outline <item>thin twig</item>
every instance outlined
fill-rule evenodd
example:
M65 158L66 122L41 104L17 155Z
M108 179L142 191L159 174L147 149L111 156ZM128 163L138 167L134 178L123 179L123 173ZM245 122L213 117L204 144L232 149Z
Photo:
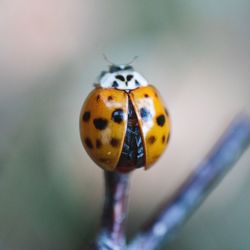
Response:
M232 166L240 157L250 144L250 121L249 117L241 116L231 124L223 136L212 151L185 183L171 200L165 202L161 208L143 228L131 242L128 248L130 250L152 250L158 248L162 243L167 242L186 220L191 214L202 202L206 197L208 193L223 176L230 170Z
M126 242L125 233L125 221L127 213L128 198L129 188L129 174L116 173L110 172L104 172L105 182L105 199L102 218L100 229L94 248L100 250L120 250L125 249Z

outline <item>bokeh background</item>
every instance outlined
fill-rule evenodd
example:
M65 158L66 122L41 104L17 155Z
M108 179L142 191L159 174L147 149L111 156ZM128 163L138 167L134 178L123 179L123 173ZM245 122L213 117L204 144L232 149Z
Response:
M86 96L92 90L97 74L108 66L101 54L106 53L114 62L125 63L136 55L140 57L133 66L159 89L165 99L172 118L172 134L169 148L156 165L149 171L138 170L132 175L128 233L130 238L164 198L170 197L208 152L227 125L239 111L250 112L250 63L249 0L200 1L196 0L117 1L79 0L7 0L0 3L0 191L0 250L85 250L97 231L103 198L103 173L88 157L81 145L78 128L79 111ZM250 171L249 166L250 154L249 149L224 180L186 224L167 250L250 250Z

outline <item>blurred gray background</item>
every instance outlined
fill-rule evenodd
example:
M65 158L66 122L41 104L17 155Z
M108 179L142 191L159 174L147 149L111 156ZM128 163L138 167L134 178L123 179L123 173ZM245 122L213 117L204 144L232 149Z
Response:
M116 63L126 63L136 55L140 57L133 66L159 89L165 99L172 118L172 134L169 148L156 165L149 171L139 170L134 172L131 181L131 192L128 231L130 238L162 200L171 196L174 192L208 152L227 125L239 111L250 112L250 63L249 0L200 1L196 0L117 1L77 0L9 0L0 2L0 136L0 250L83 250L93 240L98 226L103 198L103 183L102 172L89 158L81 145L78 128L79 111L85 98L92 89L97 75L108 66L101 56L104 52ZM230 173L187 223L167 249L176 250L250 250L250 171L249 166L250 154L249 149Z

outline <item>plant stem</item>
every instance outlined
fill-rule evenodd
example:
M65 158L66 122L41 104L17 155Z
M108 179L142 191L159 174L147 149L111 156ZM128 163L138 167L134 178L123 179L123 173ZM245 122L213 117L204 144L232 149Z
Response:
M200 205L207 195L219 180L230 170L232 166L240 157L250 144L250 117L242 116L233 122L211 152L188 179L171 200L167 200L159 210L152 218L142 229L132 241L127 249L132 250L152 250L158 248L163 242L167 242L186 220L194 210L196 208Z
M104 171L105 183L105 199L100 229L95 245L95 249L102 250L118 250L125 249L126 240L125 235L125 222L127 214L127 210L129 189L129 174L116 173Z

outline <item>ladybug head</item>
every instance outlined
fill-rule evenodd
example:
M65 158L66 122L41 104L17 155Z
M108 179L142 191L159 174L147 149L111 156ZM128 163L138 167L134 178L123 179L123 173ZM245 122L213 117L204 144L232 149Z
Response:
M132 66L128 65L114 65L112 64L109 69L109 71L103 71L100 76L98 80L99 84L98 85L103 88L113 88L123 90L131 90L137 88L141 86L147 86L148 84L147 80L144 77L134 70Z

